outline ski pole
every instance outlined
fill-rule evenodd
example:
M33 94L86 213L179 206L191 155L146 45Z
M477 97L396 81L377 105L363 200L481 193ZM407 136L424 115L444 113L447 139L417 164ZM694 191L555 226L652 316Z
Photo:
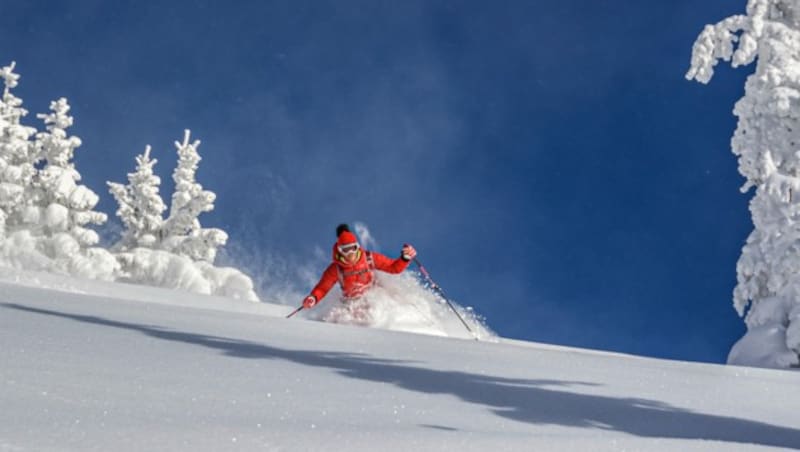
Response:
M459 319L465 327L476 339L475 334L462 317L455 308L447 296L442 288L433 280L428 272L418 259L414 258L415 263L431 287L438 292L439 295L444 299L447 304Z
M305 308L302 306L301 306L295 310L288 315L287 315L286 319L290 318L303 309Z

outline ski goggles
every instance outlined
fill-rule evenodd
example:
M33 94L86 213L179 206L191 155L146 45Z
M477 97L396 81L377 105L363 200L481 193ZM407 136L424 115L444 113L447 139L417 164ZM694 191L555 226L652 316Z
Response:
M351 244L338 245L337 248L340 254L345 255L350 255L358 251L360 247L358 243L349 243Z

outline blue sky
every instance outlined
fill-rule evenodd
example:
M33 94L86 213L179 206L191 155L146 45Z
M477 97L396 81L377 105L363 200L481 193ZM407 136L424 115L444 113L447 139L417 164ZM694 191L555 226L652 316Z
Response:
M680 359L721 362L745 328L731 306L736 260L752 225L729 141L735 127L732 109L752 68L721 69L708 87L684 80L693 41L704 25L743 11L746 1L450 1L188 1L24 1L0 1L0 64L16 60L23 80L16 92L31 112L28 123L56 97L68 97L77 124L70 130L84 140L75 160L86 184L103 197L99 209L112 214L116 207L104 181L123 181L147 143L152 146L168 197L174 159L173 144L187 127L202 141L199 181L218 195L217 209L201 218L205 226L223 227L232 238L228 257L247 267L266 286L294 278L294 269L314 261L315 249L329 250L338 222L367 223L386 254L395 254L403 242L415 244L427 269L458 303L475 307L502 336Z

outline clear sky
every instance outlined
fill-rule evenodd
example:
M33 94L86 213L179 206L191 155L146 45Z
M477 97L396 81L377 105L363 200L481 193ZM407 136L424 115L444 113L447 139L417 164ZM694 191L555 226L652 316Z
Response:
M76 124L70 131L84 140L75 160L86 184L102 197L99 209L113 215L116 205L104 186L106 180L123 181L147 143L152 145L168 199L174 160L173 144L188 127L202 143L199 182L217 194L217 210L200 218L204 225L224 228L230 235L229 255L257 278L266 299L285 282L305 291L298 269L321 271L338 222L367 223L386 254L395 255L404 241L415 245L426 268L456 301L475 308L499 334L508 337L680 359L723 362L731 345L745 331L731 304L736 260L752 225L729 141L736 124L731 111L752 68L722 68L708 87L684 80L693 41L704 25L744 11L746 0L602 1L280 1L0 1L0 65L16 60L22 83L15 92L31 112L26 124L40 126L33 114L47 111L49 101L65 95L70 101Z

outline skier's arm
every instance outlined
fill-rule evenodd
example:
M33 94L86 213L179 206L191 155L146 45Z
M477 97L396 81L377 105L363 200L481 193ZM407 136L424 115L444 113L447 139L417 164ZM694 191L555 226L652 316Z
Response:
M405 260L402 256L395 259L390 258L382 254L376 252L372 252L373 261L375 265L376 269L395 274L403 272L408 266L411 260Z
M317 301L320 301L330 290L338 280L338 273L335 262L328 266L317 285L311 291L310 295L315 297Z

